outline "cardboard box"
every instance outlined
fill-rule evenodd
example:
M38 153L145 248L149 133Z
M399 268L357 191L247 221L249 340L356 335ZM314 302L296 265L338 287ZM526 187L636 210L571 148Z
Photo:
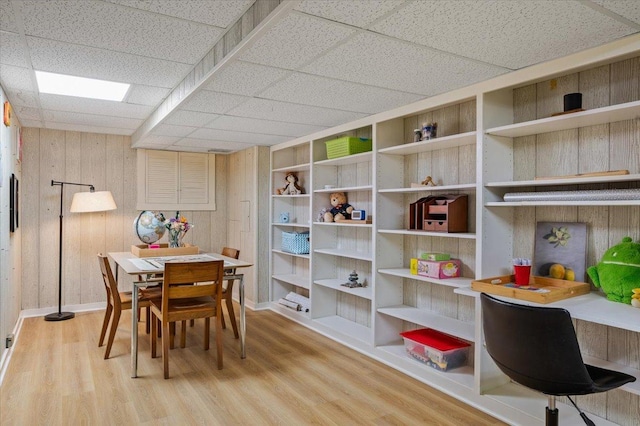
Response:
M459 277L461 270L461 262L457 259L452 259L444 261L429 261L421 259L418 259L418 275L424 276L432 278L443 279Z
M167 243L161 243L159 248L149 248L149 245L145 244L136 245L132 245L131 250L132 254L138 257L152 257L169 256L190 255L199 253L199 247L187 244L183 247L173 248L169 248Z
M454 337L448 335L432 329L419 329L400 333L404 340L405 349L408 355L421 362L441 371L445 371L465 365L468 357L470 344Z

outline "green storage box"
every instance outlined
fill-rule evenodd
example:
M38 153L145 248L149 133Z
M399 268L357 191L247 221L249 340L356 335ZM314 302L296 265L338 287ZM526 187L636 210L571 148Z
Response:
M328 159L332 159L350 155L370 151L372 150L372 139L345 136L340 138L334 139L326 142L327 156Z

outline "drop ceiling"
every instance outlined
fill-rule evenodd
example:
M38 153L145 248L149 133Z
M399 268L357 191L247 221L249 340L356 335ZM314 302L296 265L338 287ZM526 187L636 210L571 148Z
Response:
M640 0L527 0L455 0L155 0L0 0L0 81L22 126L131 136L133 147L189 151L236 151L255 145L271 145L306 135L536 64L603 44L640 32ZM38 93L34 70L131 83L125 102L102 101ZM217 51L231 32L240 30L248 21L255 28L224 54ZM261 22L253 22L257 8L272 10Z

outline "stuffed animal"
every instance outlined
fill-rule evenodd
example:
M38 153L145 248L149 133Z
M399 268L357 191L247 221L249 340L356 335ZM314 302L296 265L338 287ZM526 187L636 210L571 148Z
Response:
M338 221L351 218L351 212L355 209L351 205L347 203L347 195L343 192L338 192L330 194L330 202L332 207L329 211L324 214L324 222L331 222Z
M298 180L296 175L292 172L288 172L285 177L286 184L284 188L277 189L277 195L297 195L302 194L302 188L297 184Z
M630 237L624 237L620 243L608 249L603 256L602 260L596 265L588 268L587 272L593 281L596 287L601 287L609 300L628 304L632 304L633 289L640 287L640 242L634 243Z

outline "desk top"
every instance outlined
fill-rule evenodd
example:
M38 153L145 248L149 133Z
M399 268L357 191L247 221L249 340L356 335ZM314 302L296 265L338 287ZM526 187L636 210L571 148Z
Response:
M254 264L222 255L217 253L205 253L196 255L174 256L150 257L140 258L129 252L111 252L107 254L129 275L137 275L158 273L164 271L164 263L170 261L195 261L218 260L224 260L224 265L225 269L243 268L252 266Z

